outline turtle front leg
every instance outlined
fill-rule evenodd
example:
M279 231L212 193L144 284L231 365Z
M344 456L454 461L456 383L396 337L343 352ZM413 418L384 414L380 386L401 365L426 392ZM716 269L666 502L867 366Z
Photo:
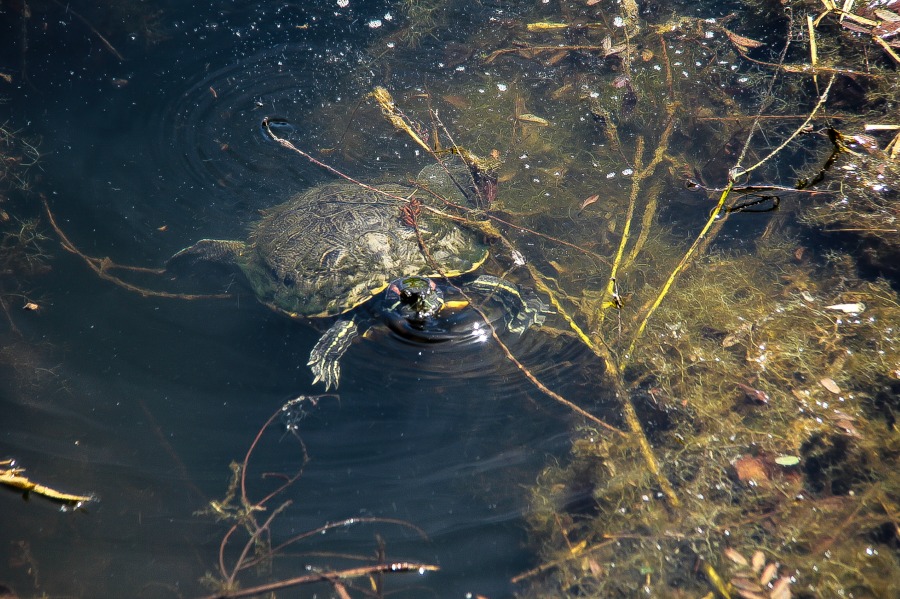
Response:
M333 387L337 389L340 375L339 360L349 348L352 342L358 335L356 323L352 320L338 320L322 335L310 353L310 357L307 365L311 367L314 376L313 385L320 381L324 382L326 391Z

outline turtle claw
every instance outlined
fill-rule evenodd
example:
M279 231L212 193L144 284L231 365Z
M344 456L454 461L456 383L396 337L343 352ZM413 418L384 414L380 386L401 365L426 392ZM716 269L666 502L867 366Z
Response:
M177 267L184 264L192 267L201 262L208 262L222 264L236 264L237 260L246 250L246 245L243 241L210 239L201 239L192 245L177 252L166 262L166 268L171 271L173 267Z
M311 367L314 377L313 384L320 382L325 383L325 390L338 387L340 372L340 359L350 346L352 342L358 335L356 324L351 320L339 320L323 334L312 350L307 365Z

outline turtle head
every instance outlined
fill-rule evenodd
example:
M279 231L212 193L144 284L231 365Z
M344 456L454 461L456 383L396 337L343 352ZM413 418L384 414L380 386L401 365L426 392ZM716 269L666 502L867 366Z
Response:
M389 287L387 293L387 303L390 309L411 322L424 322L439 312L444 303L443 294L431 278L416 276L411 276L395 280Z

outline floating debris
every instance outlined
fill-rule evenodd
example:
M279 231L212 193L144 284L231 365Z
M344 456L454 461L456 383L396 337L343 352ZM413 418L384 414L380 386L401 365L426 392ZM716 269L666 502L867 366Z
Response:
M864 312L866 308L865 304L861 302L856 302L854 303L845 303L826 306L825 309L840 311L849 314L856 314Z

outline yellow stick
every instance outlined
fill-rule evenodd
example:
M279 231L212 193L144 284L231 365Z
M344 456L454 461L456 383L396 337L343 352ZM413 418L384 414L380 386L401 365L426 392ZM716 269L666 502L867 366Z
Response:
M33 493L58 501L68 503L79 504L89 502L96 499L92 496L86 496L64 493L43 485L33 482L27 477L22 475L25 469L17 468L0 470L0 484L19 489L27 493ZM0 463L0 465L8 465L12 462L8 460Z
M408 124L397 107L391 95L385 87L378 86L373 89L372 95L380 106L384 115L395 128L406 133L431 156L435 153Z

